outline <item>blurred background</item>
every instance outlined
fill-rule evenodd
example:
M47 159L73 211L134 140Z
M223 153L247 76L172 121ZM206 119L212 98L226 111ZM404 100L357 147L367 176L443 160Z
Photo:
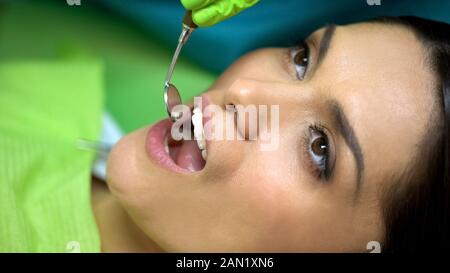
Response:
M2 89L7 88L7 82L12 79L23 81L24 84L43 83L59 90L65 100L75 100L79 108L87 107L96 101L112 115L125 133L154 122L166 116L162 101L164 78L176 44L184 11L179 0L35 0L0 0L0 101L8 99ZM187 99L205 90L223 70L241 55L256 48L270 46L290 46L316 29L327 23L343 24L362 20L381 15L415 15L442 21L450 22L450 0L379 0L282 0L262 0L259 4L228 20L210 28L198 29L192 36L190 41L183 50L172 80L181 91L183 98ZM0 108L0 119L6 115ZM52 69L48 70L49 64L56 64ZM36 101L39 95L30 95ZM53 102L47 99L43 104Z

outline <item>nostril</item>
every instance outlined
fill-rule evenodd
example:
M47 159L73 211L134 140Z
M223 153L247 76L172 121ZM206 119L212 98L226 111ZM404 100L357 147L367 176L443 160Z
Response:
M225 105L225 109L227 112L234 113L236 112L236 105L232 103L227 104Z

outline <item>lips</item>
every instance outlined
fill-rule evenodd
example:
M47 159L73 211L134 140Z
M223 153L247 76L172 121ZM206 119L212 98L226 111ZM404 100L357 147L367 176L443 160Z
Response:
M152 161L161 166L172 171L179 172L186 172L187 170L182 168L175 163L166 151L164 143L166 136L170 133L170 129L172 124L171 120L166 119L157 123L150 128L147 135L146 144L146 149L147 153Z
M193 172L197 172L203 169L206 163L206 162L202 157L201 152L197 144L196 140L186 140L176 141L172 139L170 134L172 123L171 119L166 119L157 123L150 128L147 135L146 148L147 153L151 159L153 161L160 166L171 171L182 173ZM203 107L206 105L205 100L203 100Z

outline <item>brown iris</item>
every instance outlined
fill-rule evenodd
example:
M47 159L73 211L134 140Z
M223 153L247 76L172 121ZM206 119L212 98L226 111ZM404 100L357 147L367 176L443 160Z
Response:
M315 154L319 156L325 156L327 155L328 145L327 140L323 137L317 137L311 144L311 149L314 153Z
M305 47L300 47L298 51L296 53L294 57L294 63L297 65L303 66L307 66L308 62L307 53L307 51Z

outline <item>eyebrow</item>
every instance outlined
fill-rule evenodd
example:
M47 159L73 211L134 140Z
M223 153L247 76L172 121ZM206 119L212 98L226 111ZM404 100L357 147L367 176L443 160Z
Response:
M334 100L329 102L331 112L335 119L337 126L339 134L343 137L347 145L350 149L355 159L357 172L356 177L356 185L354 195L354 202L358 199L361 189L363 180L362 181L362 176L364 169L364 157L358 140L355 133L346 116L341 105L336 101ZM329 50L336 28L336 24L330 24L326 26L320 42L319 49L316 66L314 70L317 70L325 58Z
M346 144L350 149L352 153L356 163L356 167L357 171L356 176L356 183L354 195L354 201L357 201L360 193L363 181L362 177L364 169L364 157L358 140L355 133L346 116L340 103L334 100L328 101L330 111L335 119L336 125L337 123L338 133L343 137ZM316 71L319 67L325 58L329 50L336 28L336 24L328 24L325 29L320 42L318 55L314 71Z
M326 56L328 51L330 47L331 42L335 32L336 26L335 24L330 24L328 25L327 25L319 46L319 50L318 54L316 67L315 70L317 70L320 65L323 61Z
M354 202L358 199L359 194L361 190L363 179L362 181L362 176L364 169L364 160L363 153L355 133L346 116L341 105L337 101L333 100L329 102L329 107L337 125L338 132L344 139L347 145L350 149L355 159L357 172L356 177L356 186L354 196Z

